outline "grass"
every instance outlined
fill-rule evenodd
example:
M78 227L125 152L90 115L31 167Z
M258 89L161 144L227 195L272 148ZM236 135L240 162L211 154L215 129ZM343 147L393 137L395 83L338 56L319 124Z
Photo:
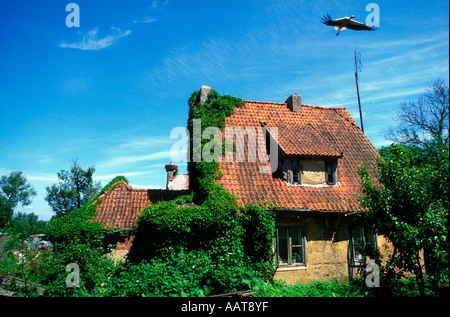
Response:
M420 296L415 282L405 279L397 279L386 282L381 281L379 288L368 288L362 280L355 279L348 282L326 281L318 281L306 284L295 284L289 285L282 281L275 281L256 286L257 293L253 296L258 297L413 297Z

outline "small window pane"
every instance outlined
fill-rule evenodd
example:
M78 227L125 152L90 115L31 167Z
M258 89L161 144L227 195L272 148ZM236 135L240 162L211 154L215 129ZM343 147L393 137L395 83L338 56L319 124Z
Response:
M364 257L364 248L361 246L355 246L354 249L354 257L356 261L363 261Z
M354 228L352 229L353 243L356 245L362 245L364 244L363 229L361 228Z
M292 264L297 264L304 263L303 258L303 256L302 247L300 246L296 247L292 247Z
M334 167L332 162L326 162L326 182L329 184L334 184Z
M302 245L302 233L301 229L295 228L293 229L291 229L292 239L292 245Z
M278 229L278 240L279 238L278 245L278 258L279 264L288 264L288 245L289 241L288 236L288 229Z
M291 164L292 179L291 180L292 183L299 183L299 177L300 169L300 165L298 161L292 161Z
M375 235L372 228L366 228L365 232L366 234L366 243L369 244L375 244Z

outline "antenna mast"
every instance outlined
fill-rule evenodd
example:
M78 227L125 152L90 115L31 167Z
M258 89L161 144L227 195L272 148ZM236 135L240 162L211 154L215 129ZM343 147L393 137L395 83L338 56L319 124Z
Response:
M362 115L360 98L358 82L358 72L360 72L362 67L361 62L361 55L358 51L354 51L355 69L355 77L357 93L358 102L360 118L361 125L361 129L364 133L363 120Z

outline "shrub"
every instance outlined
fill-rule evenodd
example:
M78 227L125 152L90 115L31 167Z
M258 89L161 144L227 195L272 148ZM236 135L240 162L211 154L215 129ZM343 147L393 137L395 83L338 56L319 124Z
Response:
M113 278L112 284L107 294L111 296L138 297L181 296L205 296L209 295L211 290L208 286L208 275L210 271L211 262L208 256L203 252L194 251L188 252L181 251L177 253L173 252L167 252L167 256L164 259L156 258L136 264L129 263L119 270Z

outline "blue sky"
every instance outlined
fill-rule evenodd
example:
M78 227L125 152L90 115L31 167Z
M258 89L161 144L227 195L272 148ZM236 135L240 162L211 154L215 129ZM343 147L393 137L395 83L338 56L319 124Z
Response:
M170 149L174 142L169 136L174 127L186 127L188 109L187 98L203 85L210 85L221 94L229 94L248 100L284 102L291 93L301 94L303 104L345 107L359 124L359 116L354 75L354 51L359 50L362 58L362 69L359 80L365 132L376 148L388 144L383 134L402 102L416 100L428 84L439 77L448 83L449 63L449 1L384 1L216 0L149 0L108 1L104 0L0 0L0 176L16 170L22 171L38 193L31 205L26 207L19 206L16 211L34 212L40 219L48 220L53 214L45 200L45 187L57 182L57 171L69 168L71 159L77 158L84 167L96 165L94 178L105 184L117 175L125 175L134 188L161 188L165 186L164 164L170 160ZM380 26L376 32L357 32L345 29L338 37L335 30L320 23L322 16L328 13L334 18L355 15L358 21L365 22L367 15L366 6L372 2L380 8ZM66 27L66 5L71 2L78 4L80 11L80 27ZM181 164L181 172L186 172L185 164Z

